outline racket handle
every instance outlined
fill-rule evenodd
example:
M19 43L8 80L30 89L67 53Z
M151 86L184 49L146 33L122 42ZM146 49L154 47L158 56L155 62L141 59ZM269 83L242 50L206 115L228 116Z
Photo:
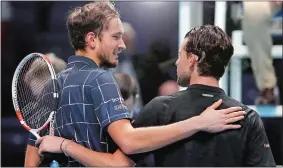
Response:
M55 160L54 160L50 163L50 167L59 167L59 163Z
M47 163L49 167L51 162L52 163L54 160L58 163L59 163L60 168L62 166L67 166L68 162L68 159L64 154L60 153L51 153L45 152L43 153L44 159L43 161L46 165Z
M44 161L47 162L51 162L55 159L52 158L54 158L54 154L52 153L45 152L43 153L44 159Z

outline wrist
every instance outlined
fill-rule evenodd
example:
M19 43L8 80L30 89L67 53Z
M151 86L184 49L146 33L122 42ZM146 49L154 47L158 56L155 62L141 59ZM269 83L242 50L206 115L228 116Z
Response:
M68 156L67 152L67 148L70 144L71 142L72 144L72 140L64 139L64 141L62 143L62 152L67 156Z
M195 124L194 123L196 131L204 131L206 128L204 118L200 115L198 116L196 116L192 117L192 119Z
M66 139L63 139L60 145L60 149L61 153L64 153L63 150L62 146L63 148L63 144Z

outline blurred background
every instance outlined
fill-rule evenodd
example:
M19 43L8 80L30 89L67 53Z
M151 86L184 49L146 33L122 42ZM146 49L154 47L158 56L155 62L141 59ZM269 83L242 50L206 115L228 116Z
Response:
M116 6L119 10L124 25L125 33L124 40L127 46L127 50L119 55L120 66L110 71L128 73L136 82L139 95L133 109L133 115L137 115L139 110L154 97L173 93L183 89L178 87L176 83L176 69L175 62L177 58L179 46L185 35L192 27L204 24L215 24L221 27L232 39L235 53L224 76L220 81L220 85L228 95L256 109L260 114L264 122L266 130L277 165L282 165L282 151L283 147L282 128L282 90L283 86L282 71L282 4L278 3L275 10L270 16L270 22L267 22L272 44L269 59L273 60L274 74L277 80L275 87L270 90L259 89L255 81L257 73L253 73L250 53L245 41L244 31L254 31L251 27L262 27L261 23L257 22L250 26L254 20L267 17L260 14L254 14L248 22L249 24L243 32L244 14L245 9L242 2L231 1L227 2L216 2L212 1L202 2L165 2L116 1ZM65 68L68 57L74 54L68 40L65 23L67 11L76 6L88 3L83 1L75 2L35 1L31 2L19 1L1 1L1 103L1 166L23 166L25 150L29 132L22 128L16 118L11 97L11 85L14 71L19 62L28 54L34 52L47 53L52 59L57 72ZM249 36L249 41L258 42L257 37ZM259 8L253 7L252 11ZM257 10L263 13L265 10Z

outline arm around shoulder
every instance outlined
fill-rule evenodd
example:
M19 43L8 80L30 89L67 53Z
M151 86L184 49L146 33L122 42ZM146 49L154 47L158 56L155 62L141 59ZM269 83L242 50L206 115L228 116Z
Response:
M130 154L141 153L150 151L161 148L165 146L183 139L188 137L200 130L199 125L200 119L199 117L195 117L182 121L168 125L162 126L157 126L158 114L163 113L167 109L167 104L160 98L156 98L146 105L137 118L134 122L135 127L140 127L134 129L129 120L119 120L112 123L108 126L108 131L111 136L116 143L126 154Z

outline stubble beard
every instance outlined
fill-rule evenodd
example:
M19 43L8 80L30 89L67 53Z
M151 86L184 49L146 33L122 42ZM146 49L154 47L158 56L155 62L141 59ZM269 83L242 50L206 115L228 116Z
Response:
M101 53L98 54L98 58L100 61L100 67L107 68L114 68L118 65L112 63L108 60L106 55Z
M177 80L177 84L182 87L188 87L190 83L190 77L178 77Z

